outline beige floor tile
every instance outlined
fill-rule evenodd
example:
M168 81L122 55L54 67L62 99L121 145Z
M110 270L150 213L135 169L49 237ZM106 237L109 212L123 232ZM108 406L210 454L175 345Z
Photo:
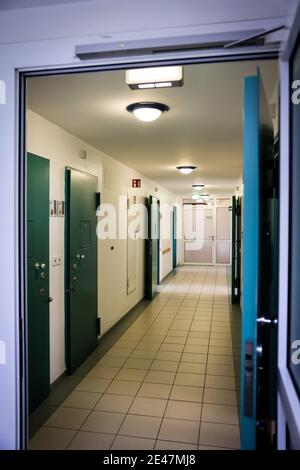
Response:
M133 349L137 346L138 342L139 341L127 341L122 339L122 336L115 344L115 346L122 348L129 349Z
M203 403L202 411L202 415L201 419L202 421L219 423L226 424L239 425L238 410L236 406L209 404Z
M212 355L216 354L217 355L227 355L232 356L233 354L233 352L232 347L210 346L209 350L209 354Z
M166 418L164 418L159 432L158 439L165 440L195 444L199 443L198 442L199 428L199 422Z
M123 413L127 413L134 399L134 396L120 395L108 394L104 394L98 402L94 409L96 410Z
M109 434L95 433L89 432L79 431L71 442L69 446L68 445L68 450L108 450L110 447L114 439L114 435Z
M150 359L144 359L130 358L125 362L124 367L124 368L139 369L148 369L150 366L152 362L152 360Z
M175 372L158 371L150 370L147 374L144 380L145 382L167 384L173 384L175 377Z
M95 366L87 375L87 377L98 378L102 378L111 379L115 377L120 369L119 367L115 367Z
M118 413L112 412L96 411L92 411L82 426L81 430L86 431L103 433L112 434L116 434L118 431L125 417L125 414Z
M167 400L154 398L136 397L133 402L130 408L129 413L131 414L135 414L147 416L162 417L164 413L167 404Z
M190 386L203 387L204 385L204 381L205 375L201 374L187 373L177 372L174 384L177 385L185 385Z
M233 377L224 376L210 375L206 375L205 387L210 388L216 388L221 389L234 390L236 389L236 385L235 378Z
M127 349L114 346L107 352L106 356L111 357L122 357L126 358L132 353L132 349Z
M128 414L125 419L120 429L119 434L128 436L137 437L141 437L153 439L156 439L158 433L162 419L157 417L142 416L136 415L132 415Z
M111 379L97 378L85 377L79 384L76 388L77 391L81 391L92 392L101 393L105 391L111 382Z
M140 388L137 394L137 396L147 397L154 398L158 398L167 399L169 396L172 386L172 385L167 384L147 383L143 383Z
M124 363L126 360L126 358L120 357L116 357L104 356L98 363L97 365L100 366L120 367L122 367Z
M207 364L207 374L212 375L222 375L227 376L234 377L234 369L233 365L229 365L211 364Z
M218 355L212 354L214 355L210 354L208 356L208 361L207 359L208 364L226 365L230 365L233 366L233 356Z
M204 445L198 445L198 450L204 450L217 451L228 450L232 451L233 450L229 448L219 447Z
M100 398L102 394L89 392L84 392L76 391L76 390L72 392L62 404L63 405L60 406L65 407L84 409L92 409Z
M185 401L181 401L169 400L167 406L165 414L166 419L167 418L182 419L187 420L200 421L202 404L201 403L197 403Z
M231 390L214 389L210 388L205 388L203 402L206 403L216 404L229 405L235 406L237 405L236 396L236 392Z
M179 362L172 361L158 360L155 359L151 365L150 370L167 371L165 372L171 371L176 372Z
M179 363L178 372L189 373L201 374L205 374L206 368L206 364L197 363L185 362L181 362Z
M173 344L180 344L184 345L186 341L186 337L174 336L169 336L171 335L165 337L167 338L164 339L164 343Z
M130 356L130 358L147 359L154 359L155 355L156 357L157 352L156 350L152 351L153 350L149 350L135 349Z
M49 427L62 428L75 430L79 429L89 414L90 410L85 410L73 408L67 408L59 407L51 416L46 422L44 426Z
M190 335L187 339L186 346L208 346L209 342L209 339L207 338L198 338L190 337Z
M168 332L166 336L166 339L169 339L171 337L179 337L186 338L188 334L188 332L186 331L179 331L173 328L171 328Z
M205 354L187 353L184 352L182 355L181 360L182 362L197 363L206 363L207 361L207 355Z
M217 446L222 447L236 449L240 449L240 442L239 427L237 426L221 424L202 422L201 425L199 443L201 445Z
M137 345L136 350L143 350L158 351L160 347L160 343L146 342L143 341Z
M203 396L203 388L199 387L184 386L174 385L171 392L170 399L173 400L178 400L196 402L202 402Z
M195 345L187 344L184 349L185 354L186 353L207 354L208 350L208 345Z
M117 380L122 380L133 381L142 382L147 374L147 370L139 369L131 369L121 368L115 378Z
M163 343L160 348L160 351L175 352L182 352L184 348L184 345L182 344L167 343Z
M137 392L141 385L141 383L139 382L132 381L118 380L114 380L107 389L106 392L110 394L115 394L131 396L135 396Z
M140 438L125 436L118 435L115 439L115 440L111 448L111 450L151 450L153 449L155 444L155 440L153 439Z
M32 438L29 443L29 448L32 450L65 450L75 435L77 431L72 430L53 428L42 426Z
M164 450L197 450L197 445L177 442L158 440L156 442L155 449Z

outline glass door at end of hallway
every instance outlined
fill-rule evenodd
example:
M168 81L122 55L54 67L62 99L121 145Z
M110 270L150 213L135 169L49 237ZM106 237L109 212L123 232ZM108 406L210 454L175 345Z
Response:
M231 198L225 198L212 198L210 204L204 205L196 203L183 202L183 222L184 244L184 264L231 266L231 214L230 210L231 202Z

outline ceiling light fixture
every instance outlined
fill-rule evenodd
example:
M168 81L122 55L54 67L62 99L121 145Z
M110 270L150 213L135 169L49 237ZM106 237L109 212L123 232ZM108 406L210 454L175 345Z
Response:
M132 113L140 120L144 122L151 122L159 118L162 113L166 113L170 108L166 105L161 103L151 102L137 102L139 103L134 103L127 106L126 109L128 112Z
M200 195L198 194L192 194L192 199L195 200L199 200L200 199Z
M196 190L200 190L206 185L202 184L193 184L192 187Z
M181 172L181 173L186 175L189 174L197 168L196 166L189 166L186 165L182 166L178 166L175 168Z
M172 66L168 67L155 67L126 70L126 82L130 88L134 90L138 89L153 88L176 87L183 85L183 66Z

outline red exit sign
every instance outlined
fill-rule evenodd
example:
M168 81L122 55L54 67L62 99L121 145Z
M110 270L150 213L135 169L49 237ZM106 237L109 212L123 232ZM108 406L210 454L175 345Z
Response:
M141 188L141 179L132 179L132 188Z

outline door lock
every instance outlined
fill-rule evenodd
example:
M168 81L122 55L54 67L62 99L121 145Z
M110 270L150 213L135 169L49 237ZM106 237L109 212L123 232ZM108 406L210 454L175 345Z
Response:
M46 289L42 288L40 290L40 294L41 296L45 296L46 291L44 290Z
M40 277L42 278L40 279L45 279L46 277L46 273L45 272L41 272Z

